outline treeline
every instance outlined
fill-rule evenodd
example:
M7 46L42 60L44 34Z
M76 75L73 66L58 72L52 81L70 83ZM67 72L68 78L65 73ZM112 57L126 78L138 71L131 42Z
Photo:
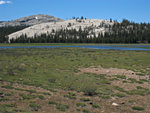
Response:
M6 27L0 27L0 43L4 43L8 42L8 37L6 36L12 33L23 29L29 26L8 26Z
M107 38L106 40L110 42L108 43L150 43L150 23L143 23L137 24L139 23L129 22L128 20L124 19L121 23L115 23L112 27L112 32L111 32L105 34L105 38ZM107 40L108 39L110 40Z
M79 28L79 30L73 29L62 29L58 31L52 30L53 31L49 34L42 34L39 36L38 37L35 33L34 37L27 37L27 34L23 35L16 39L11 39L10 42L13 43L150 43L150 23L137 23L131 22L125 19L120 23L116 22L115 23L113 26L106 26L107 32L103 33L105 34L99 33L100 34L95 34L92 27L89 27L83 30L84 29ZM71 24L70 25L71 27Z

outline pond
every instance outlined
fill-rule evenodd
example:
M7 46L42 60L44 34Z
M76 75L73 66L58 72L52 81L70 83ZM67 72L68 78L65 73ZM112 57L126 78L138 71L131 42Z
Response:
M150 51L150 45L80 45L76 46L72 45L74 46L0 46L0 49L6 49L21 48L51 48L66 47L81 48L97 49L114 50L139 50L146 51Z

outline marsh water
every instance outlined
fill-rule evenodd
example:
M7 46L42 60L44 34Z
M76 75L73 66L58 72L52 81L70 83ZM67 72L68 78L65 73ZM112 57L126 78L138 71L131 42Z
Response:
M80 45L76 46L76 45L67 46L63 46L59 45L61 46L0 46L0 49L6 49L21 48L51 48L66 47L81 48L97 49L114 50L139 50L146 51L150 51L150 45Z

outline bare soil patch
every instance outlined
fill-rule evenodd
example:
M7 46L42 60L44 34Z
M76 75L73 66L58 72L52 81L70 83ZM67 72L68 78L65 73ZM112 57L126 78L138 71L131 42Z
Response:
M97 68L93 67L88 67L90 68L79 68L79 71L81 71L77 74L88 73L102 74L111 75L124 75L128 78L135 78L136 80L143 79L149 79L150 77L146 75L145 76L141 76L135 75L138 73L130 70L122 69L114 68L110 68L96 67Z
M88 73L105 74L108 75L135 75L136 73L132 71L124 69L113 68L109 68L95 67L97 68L93 67L88 67L90 68L79 68L79 72L80 70L79 74L87 72Z

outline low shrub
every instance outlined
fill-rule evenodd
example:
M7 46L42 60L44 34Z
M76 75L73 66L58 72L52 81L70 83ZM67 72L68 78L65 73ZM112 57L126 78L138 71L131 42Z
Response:
M68 110L69 106L67 105L61 104L54 101L49 101L48 105L49 104L56 105L56 109L58 109L60 111L66 111L67 108Z
M124 75L116 75L115 74L116 78L122 79L126 79L126 76Z
M86 101L90 101L90 99L88 98L82 98L79 100L86 102Z
M6 86L2 86L2 88L9 89L14 89L14 87L7 85Z
M40 98L38 99L44 100L46 98L42 95L37 96Z
M32 111L37 111L42 107L40 105L33 103L28 106L30 107Z
M76 97L75 93L70 92L66 95L63 96L66 97L70 99L76 99Z
M33 99L37 97L36 95L26 94L28 95L24 94L19 94L22 98L24 100L28 100Z
M76 106L79 107L84 107L88 105L85 103L77 103Z
M92 113L88 110L83 110L83 113Z
M113 95L119 97L121 97L119 98L126 97L126 94L122 93L117 93Z
M95 108L100 108L100 106L96 104L92 104L92 107Z
M85 87L83 90L84 94L88 96L92 96L97 95L97 91L96 93L97 89L97 88L93 86L88 86L90 87Z
M56 109L58 109L60 111L64 111L65 112L67 108L68 110L69 106L68 105L58 104L56 105Z
M143 107L135 106L131 108L134 110L141 111L145 110L144 109Z
M48 104L52 104L57 105L57 102L53 101L49 101Z

